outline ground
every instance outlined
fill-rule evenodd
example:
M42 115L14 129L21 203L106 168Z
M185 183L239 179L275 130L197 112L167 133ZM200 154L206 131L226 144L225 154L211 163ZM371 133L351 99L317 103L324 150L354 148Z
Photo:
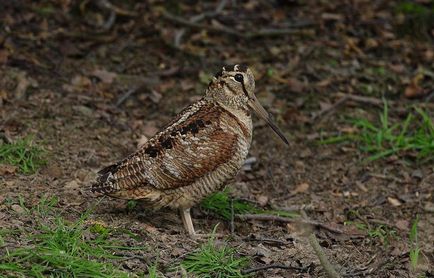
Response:
M400 130L408 114L413 114L416 129L421 116L415 109L422 109L432 126L434 83L433 4L429 1L414 1L410 4L396 1L251 1L196 2L154 1L139 3L132 1L82 1L7 1L1 4L0 63L0 131L4 145L32 135L32 143L43 149L45 163L33 173L2 165L0 175L0 257L17 248L30 248L33 244L27 235L41 233L36 222L39 217L27 212L45 199L58 198L52 208L68 221L75 222L87 211L85 227L100 227L111 230L110 237L129 246L145 246L142 251L126 250L124 259L109 261L129 274L145 275L153 263L161 275L181 277L183 271L172 268L207 240L191 240L185 233L178 213L168 210L153 212L127 201L92 197L87 190L97 171L133 152L144 138L151 136L185 106L201 97L211 76L225 64L246 63L254 70L257 81L257 96L290 140L289 147L285 146L262 121L255 119L253 141L247 164L228 188L233 198L248 200L258 207L266 209L301 211L302 216L323 225L306 226L291 222L234 219L233 223L198 206L192 210L195 227L203 233L210 233L218 223L216 244L234 247L237 255L250 258L244 270L267 265L281 265L294 267L287 269L273 268L251 272L254 277L326 277L325 273L307 238L310 231L315 233L327 257L341 275L349 277L432 277L434 261L434 231L433 196L434 186L433 147L422 157L418 156L420 150L403 149L374 160L369 159L372 154L363 150L364 142L351 136L363 132L352 120L363 119L379 125L386 101L388 108L388 120ZM417 263L413 265L410 260L416 248L420 249ZM326 140L337 136L340 142L327 144ZM410 236L412 226L416 228L417 240ZM0 267L0 276L12 274Z

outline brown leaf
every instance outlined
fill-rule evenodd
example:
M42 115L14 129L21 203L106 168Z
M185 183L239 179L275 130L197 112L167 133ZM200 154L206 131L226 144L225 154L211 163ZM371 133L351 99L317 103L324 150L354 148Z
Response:
M12 210L20 214L22 214L26 212L26 210L24 208L17 204L13 204L11 207Z
M76 189L80 187L80 185L78 181L79 180L73 180L68 182L67 182L64 187L66 189Z
M17 172L18 168L17 166L10 165L4 164L0 164L0 176L2 176L10 174L15 174Z
M304 83L294 78L289 78L288 77L287 82L290 88L290 90L296 93L302 93L304 91L305 87Z
M402 220L398 220L395 222L395 226L399 229L405 231L406 231L410 228L409 227L410 224L408 220L400 219Z
M402 64L390 64L389 67L389 69L395 73L399 74L404 73L405 69L405 66Z
M387 199L388 201L391 205L396 207L401 205L401 202L397 199L392 197L388 197Z
M35 87L39 86L38 85L37 82L33 79L29 77L26 76L28 75L24 72L20 72L17 76L17 80L18 84L15 90L15 95L17 99L20 99L24 97L28 87L30 86Z
M260 195L256 197L258 204L262 207L266 206L269 200L268 196L262 195Z
M298 185L297 186L291 193L293 195L300 193L302 193L306 192L309 188L309 184L307 183L302 183Z
M368 38L367 40L366 38L365 44L367 48L375 48L379 46L379 42L376 40L372 38Z
M434 58L434 51L430 49L427 49L423 54L425 60L428 61L432 61Z
M4 100L7 100L7 94L5 90L0 89L0 108L3 104Z
M149 96L150 99L155 103L159 103L162 98L163 97L161 93L160 93L155 90L151 90L151 92Z
M413 84L408 85L405 89L404 94L406 98L417 98L422 96L425 94L425 90L417 85L412 83Z
M320 81L315 84L315 86L321 88L329 86L332 82L334 78L332 77L328 78L327 78Z
M344 19L343 15L339 14L329 13L322 13L321 15L321 19L326 20L342 21Z
M91 85L91 80L89 78L79 75L75 75L71 80L71 84L76 87L87 87Z
M2 64L6 64L8 60L9 54L10 53L6 50L2 49L0 49L0 65Z
M52 178L59 178L63 176L63 171L61 167L59 165L55 164L49 164L49 166L44 168L42 171L43 174L48 176Z
M96 69L90 74L100 79L103 83L110 84L112 83L117 76L117 74L109 71Z

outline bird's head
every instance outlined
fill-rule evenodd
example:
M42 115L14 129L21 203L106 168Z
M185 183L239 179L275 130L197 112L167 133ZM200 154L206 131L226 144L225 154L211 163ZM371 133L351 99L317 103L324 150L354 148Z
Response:
M278 127L274 124L269 115L259 102L255 95L255 82L253 72L245 65L237 64L235 65L224 66L221 71L216 74L212 79L208 87L206 94L207 97L212 99L222 105L234 110L242 110L247 112L251 109L261 118L267 122L267 123L287 145L288 141Z

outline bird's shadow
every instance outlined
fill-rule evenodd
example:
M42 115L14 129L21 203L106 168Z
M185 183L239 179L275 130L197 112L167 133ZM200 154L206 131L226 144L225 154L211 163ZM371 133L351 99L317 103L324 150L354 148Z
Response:
M137 221L167 230L174 230L179 231L182 224L178 211L168 208L164 208L157 210L150 209L146 204L140 201L134 201L132 206L132 201L118 200L112 200L102 200L94 209L94 213L98 215L107 215L114 219L121 218L124 220Z

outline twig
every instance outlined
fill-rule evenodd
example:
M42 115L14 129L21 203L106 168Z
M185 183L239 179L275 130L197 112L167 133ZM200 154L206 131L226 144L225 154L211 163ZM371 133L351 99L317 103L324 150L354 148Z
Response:
M270 238L262 238L260 237L256 238L252 237L248 237L244 239L247 241L252 241L263 242L267 243L271 245L279 245L277 246L287 245L290 243L286 242L285 242L281 240Z
M351 100L359 102L371 104L383 107L384 103L383 100L377 98L371 97L362 96L358 95L347 94L339 92L335 94L335 95L339 97L346 97ZM391 107L395 102L394 101L390 101L389 99L388 103Z
M329 278L337 278L341 277L334 268L329 261L321 247L314 233L311 233L309 237L309 242L319 259L321 264L323 267L326 273Z
M430 102L433 98L434 100L434 90L425 98L425 102Z
M114 11L110 11L110 13L109 17L105 23L103 24L102 29L107 31L111 29L113 26L116 20L116 13Z
M335 233L341 234L345 233L342 230L328 226L322 223L311 220L297 218L297 219L288 218L279 216L262 214L236 214L235 217L242 220L253 220L270 221L274 221L286 223L297 223L315 226L315 227L324 229Z
M307 34L308 32L291 28L276 29L270 28L266 29L262 29L255 32L242 32L222 25L220 26L216 26L201 24L184 19L171 14L166 11L165 10L162 14L163 17L168 20L189 27L203 30L203 29L207 30L211 32L224 33L234 36L249 39L261 37L286 35L293 34ZM301 27L300 25L296 27Z
M125 93L123 95L119 97L116 103L116 105L117 107L121 105L123 102L137 91L138 91L140 87L141 86L130 89Z
M314 114L311 119L313 121L317 119L319 117L324 115L323 119L328 116L329 116L333 113L334 113L337 108L344 103L349 99L348 95L345 95L337 101L332 105L331 106L321 110L317 113Z
M271 205L272 209L277 210L289 212L298 212L303 210L306 211L314 211L315 209L313 205L311 204L304 204L300 205L296 205L285 207L281 207L273 205Z
M101 8L106 9L110 11L112 11L119 15L126 16L131 16L133 17L138 15L136 12L132 11L125 10L118 7L114 5L110 2L107 0L99 0L95 3Z
M151 78L139 78L141 79L137 82L138 84L134 87L125 92L124 94L120 96L116 102L116 106L118 107L119 106L127 99L135 93L146 88L151 88L151 87L159 82L159 77L155 78L149 77Z
M214 17L221 13L221 12L227 4L227 0L222 0L213 12L207 12L191 17L189 21L195 23L196 23L203 20L204 19ZM183 28L178 32L176 32L174 39L174 44L178 49L181 43L181 40L187 29Z
M231 198L230 206L231 210L230 228L231 235L232 233L233 235L235 230L234 221L234 211L233 202L233 198Z
M320 261L320 262L329 278L339 278L340 276L329 261L326 255L320 245L316 237L314 232L311 232L308 238L311 246L315 252ZM300 211L301 214L304 219L310 221L309 217L308 216L304 210Z
M292 266L288 266L280 264L272 264L274 265L269 265L263 266L247 269L241 271L242 274L249 274L255 272L276 268L281 269L292 269L300 271L304 271L305 269L306 268Z
M392 176L390 176L382 174L372 173L368 173L369 176L372 177L380 179L389 180L394 181L398 183L404 183L404 181L396 177Z
M4 141L5 144L10 144L12 143L12 139L5 133L7 132L0 131L0 140Z
M434 207L429 205L428 202L423 208L423 210L430 213L434 213Z

